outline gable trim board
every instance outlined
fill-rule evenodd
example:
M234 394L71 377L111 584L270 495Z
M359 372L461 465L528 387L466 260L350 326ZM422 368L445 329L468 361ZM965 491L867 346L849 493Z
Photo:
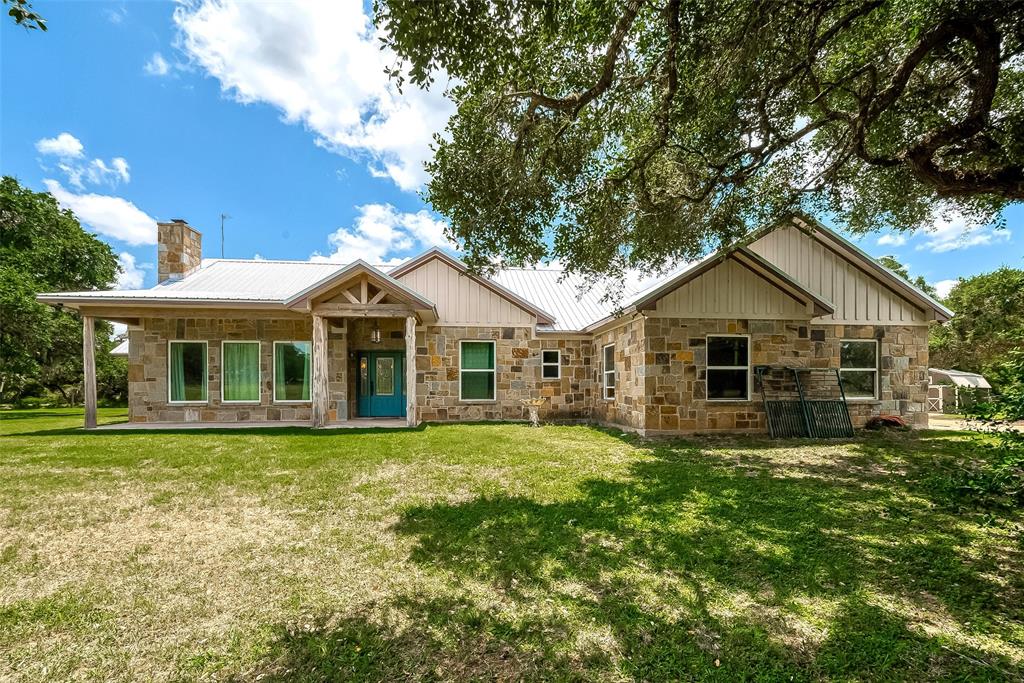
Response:
M405 299L418 310L431 311L436 315L435 304L407 287L396 279L361 260L357 260L298 292L284 301L285 306L292 308L304 306L309 309L314 299L330 292L358 275L363 275L373 279L375 285L401 299Z

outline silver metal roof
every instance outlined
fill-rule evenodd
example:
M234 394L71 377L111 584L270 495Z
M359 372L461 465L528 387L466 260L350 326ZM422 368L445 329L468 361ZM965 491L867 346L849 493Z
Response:
M991 385L982 375L963 371L948 369L929 368L930 381L934 384L939 383L945 380L952 384L959 386L990 389Z
M582 278L566 274L558 269L507 269L496 274L492 279L513 292L553 315L556 321L549 329L560 331L580 331L589 325L610 315L617 306L614 302L601 300L604 293L600 287L586 287Z

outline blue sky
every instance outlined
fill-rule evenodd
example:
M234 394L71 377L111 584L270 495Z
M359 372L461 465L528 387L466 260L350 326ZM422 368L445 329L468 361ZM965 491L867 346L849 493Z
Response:
M204 233L204 256L219 257L219 214L227 213L225 256L232 258L266 258L392 261L444 243L441 220L417 196L431 133L440 130L451 108L439 93L394 92L381 70L390 58L378 50L362 5L351 2L302 4L217 2L39 2L34 3L50 24L48 33L31 32L0 21L0 171L37 190L49 189L122 255L124 287L155 285L155 221L182 217ZM858 241L872 255L892 254L934 284L1004 266L1024 267L1024 208L1008 210L1006 232L954 221L937 225L938 233L907 236L871 235Z

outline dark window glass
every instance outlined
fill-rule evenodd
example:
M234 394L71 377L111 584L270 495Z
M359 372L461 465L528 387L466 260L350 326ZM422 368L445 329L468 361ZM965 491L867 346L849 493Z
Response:
M546 350L542 352L542 377L546 379L556 379L560 377L560 352L556 350Z
M872 369L876 369L876 357L877 345L875 341L843 341L841 344L841 350L840 367L845 368Z
M744 337L709 337L707 341L707 367L724 366L746 366L748 357L748 339Z
M847 398L873 398L875 395L875 383L876 371L847 370L841 372L844 392Z
M707 369L707 398L712 399L730 400L728 399L747 400L747 380L748 374L746 369Z

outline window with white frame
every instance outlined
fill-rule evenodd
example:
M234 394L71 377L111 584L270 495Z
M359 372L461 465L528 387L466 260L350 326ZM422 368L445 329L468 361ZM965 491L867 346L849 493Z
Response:
M169 403L206 402L208 397L207 390L207 343L203 341L168 341L168 385Z
M542 357L541 359L542 375L542 379L547 380L555 380L560 379L560 350L557 349L553 350L541 350Z
M281 403L297 403L310 401L311 366L312 362L311 341L276 341L274 345L273 371L274 375L274 401Z
M840 351L840 375L842 380L844 392L847 398L861 399L872 399L877 397L878 373L878 345L877 340L842 340Z
M226 403L258 403L260 399L260 341L228 341L224 340L221 347L221 400Z
M706 385L707 401L749 401L750 372L749 337L744 335L722 335L720 336L708 336L706 346L707 358Z
M465 340L460 342L460 401L496 401L495 341L479 341Z
M603 398L606 400L614 400L616 388L615 357L615 344L610 344L603 347L603 352L602 375L603 379L602 384Z

